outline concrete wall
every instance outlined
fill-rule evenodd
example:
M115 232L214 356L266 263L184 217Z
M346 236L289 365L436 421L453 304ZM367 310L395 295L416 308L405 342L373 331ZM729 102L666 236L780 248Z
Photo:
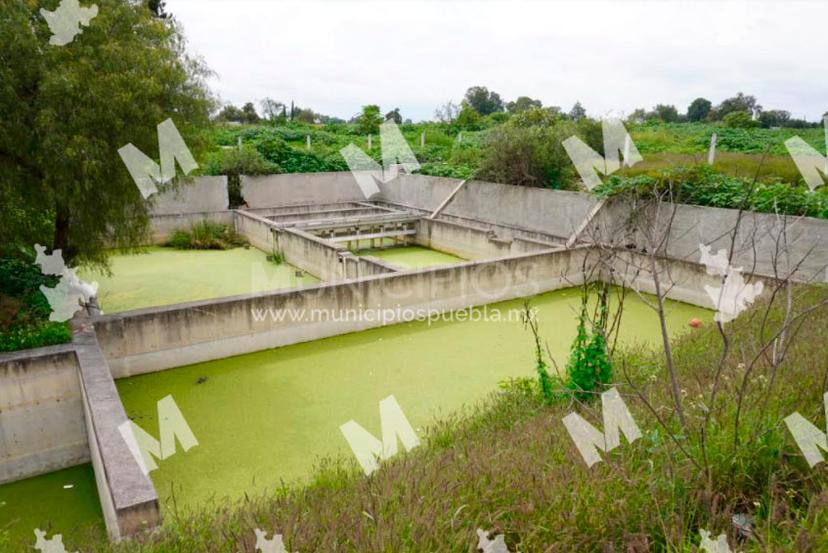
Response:
M721 249L730 250L733 230L738 224L739 228L735 241L733 265L744 268L745 272L772 277L783 277L791 273L794 279L802 281L815 280L821 282L825 280L828 261L828 221L812 218L779 217L775 215L750 212L743 213L740 221L738 210L683 205L676 206L675 212L666 204L661 205L655 218L659 223L651 224L652 218L633 216L637 208L625 202L612 202L601 212L585 234L584 239L596 239L611 245L652 249L653 237L670 227L670 236L663 251L667 256L677 260L700 262L699 244L712 245L712 254Z
M113 540L159 524L161 519L157 495L149 477L143 474L117 429L127 418L108 366L90 326L76 332L72 344L41 348L0 355L0 478L0 484L66 468L91 461L94 469L99 499L108 533Z
M241 176L241 195L251 208L269 207L293 204L314 203L326 203L350 201L365 201L364 195L350 172L331 172L327 173L310 173L257 176Z
M175 185L152 196L150 200L152 206L151 213L155 215L160 215L222 211L228 209L229 203L227 176L202 176L183 179Z
M569 237L598 201L589 195L573 192L523 187L477 181L468 181L442 213L451 216L467 217L549 234L559 237ZM380 186L383 200L430 210L434 210L448 197L461 181L457 179L412 175L403 175Z
M381 326L381 321L358 317L344 320L321 320L310 315L314 309L339 314L347 310L392 310L395 314L397 309L446 311L526 296L578 284L582 278L581 263L585 249L566 251L524 255L504 259L369 277L358 280L323 284L312 287L208 301L103 316L95 321L96 331L114 376L119 378L291 344ZM267 309L292 313L305 313L305 317L273 320L267 316ZM262 321L257 314L265 313Z
M523 253L537 252L552 249L552 245L519 238L499 238L495 232L456 223L441 220L421 219L417 224L417 234L414 238L415 243L423 246L453 254L466 259L475 260L490 259Z
M232 225L234 221L233 211L220 211L216 212L187 213L154 215L150 218L151 237L151 244L162 244L166 242L174 231L180 229L188 230L195 224L208 220L225 224Z
M161 521L160 508L156 491L150 478L143 473L117 428L128 420L109 367L99 346L93 329L90 325L77 334L73 343L76 349L83 399L83 412L88 432L87 437L101 506L110 539L116 539L159 525Z
M10 354L0 355L0 448L0 484L25 478L85 463L90 459L76 357L72 346L54 346Z

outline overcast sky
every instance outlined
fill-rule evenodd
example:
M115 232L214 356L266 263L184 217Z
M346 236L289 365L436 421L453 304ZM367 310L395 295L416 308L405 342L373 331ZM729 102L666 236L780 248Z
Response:
M571 2L385 1L167 0L167 8L182 24L192 52L201 55L218 75L210 84L224 101L239 104L268 97L347 119L367 103L378 103L384 111L400 106L404 118L431 119L435 108L449 100L459 102L468 86L485 85L508 101L524 94L567 110L579 99L591 115L620 114L659 103L675 104L682 113L693 99L702 95L716 103L740 90L755 95L766 109L788 109L795 116L817 120L828 108L828 76L826 72L828 2L677 2L589 1Z

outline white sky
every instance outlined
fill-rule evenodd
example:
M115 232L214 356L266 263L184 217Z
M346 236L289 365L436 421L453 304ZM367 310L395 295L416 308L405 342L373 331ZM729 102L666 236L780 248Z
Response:
M766 109L788 109L795 116L816 120L828 109L828 76L826 72L828 2L768 2L581 1L577 2L381 1L167 0L167 8L183 25L192 53L200 54L218 75L210 84L223 100L238 104L267 97L348 119L367 103L378 103L384 111L400 106L404 118L431 119L435 108L451 99L458 103L469 86L482 85L499 93L507 101L524 94L567 110L579 99L591 115L618 114L660 103L675 104L681 112L698 95L717 103L739 91L755 95Z

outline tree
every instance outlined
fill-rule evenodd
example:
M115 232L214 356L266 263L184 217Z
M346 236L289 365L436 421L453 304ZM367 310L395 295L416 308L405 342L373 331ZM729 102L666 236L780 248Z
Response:
M653 114L659 119L664 122L678 122L679 116L677 109L674 105L669 105L659 104L654 107Z
M239 108L231 104L228 104L221 109L216 118L217 120L222 121L231 122L244 123L246 119L244 112Z
M356 119L357 127L362 134L376 134L383 120L380 111L380 107L376 105L366 105L362 107L362 112Z
M166 0L147 0L148 7L153 14L157 17L163 19L170 17L170 14L165 11L166 5Z
M114 247L131 247L145 243L149 209L117 151L129 143L157 160L159 149L157 125L171 117L195 157L205 146L200 130L208 125L213 101L204 83L210 72L197 60L189 57L183 48L184 39L174 19L159 19L143 3L97 0L99 13L67 46L49 45L50 31L35 2L8 0L0 3L0 47L4 60L0 67L0 207L4 219L0 227L0 245L22 244L29 252L36 242L60 250L70 265L80 262L105 263L107 250Z
M439 121L445 123L452 123L457 117L461 108L450 100L442 106L435 109L435 118Z
M481 115L486 115L497 112L502 112L504 109L502 98L496 92L490 91L484 86L473 86L468 89L464 98L465 103Z
M763 128L780 127L788 126L791 121L791 113L784 110L767 110L769 111L764 111L759 115L758 120L760 124Z
M707 99L699 97L694 100L688 107L687 114L688 120L691 122L699 122L705 120L710 112L713 104Z
M479 130L482 122L482 116L468 104L464 104L464 105L457 117L456 122L459 127L466 130Z
M395 108L395 109L386 113L385 118L387 120L391 120L398 125L403 123L403 119L400 113L400 108Z
M748 113L752 118L756 118L762 110L762 106L758 104L757 99L751 95L746 95L740 92L735 96L724 100L716 109L716 114L719 120L723 120L729 113L742 111Z
M267 97L260 102L263 118L269 122L275 122L284 117L285 111L285 105L271 98Z
M244 122L250 124L254 124L259 122L260 118L252 102L248 102L244 104L241 110L244 118Z
M579 101L576 101L569 113L570 118L577 121L582 119L586 117L586 110Z
M522 112L534 107L541 108L543 103L539 100L536 100L526 96L520 96L516 100L506 104L506 108L509 113L517 113Z
M757 127L761 124L752 118L751 114L746 111L735 111L727 114L723 119L724 126L731 128L753 128Z

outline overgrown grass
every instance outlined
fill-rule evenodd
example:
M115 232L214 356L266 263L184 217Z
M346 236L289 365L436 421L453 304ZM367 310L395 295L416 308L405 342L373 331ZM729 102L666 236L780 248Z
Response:
M248 241L230 226L225 224L208 221L193 224L190 230L178 229L173 232L166 245L173 248L182 249L224 250L248 245Z
M116 545L91 543L83 551L154 552L191 551L225 552L254 551L256 528L283 534L289 551L408 552L475 550L477 528L505 533L511 551L534 552L609 551L656 551L689 552L699 545L699 529L728 534L740 551L825 551L828 544L828 473L822 464L809 470L781 420L795 411L821 426L828 365L824 343L828 337L828 307L816 308L793 329L786 359L772 379L762 361L753 370L762 377L752 380L742 407L740 431L734 431L734 416L746 361L762 343L762 329L781 322L783 301L767 298L732 324L733 353L724 360L720 400L712 410L706 450L712 477L710 486L692 459L700 458L698 431L708 412L702 398L708 395L722 348L719 333L713 326L686 335L673 345L688 417L688 432L673 440L667 434L678 430L661 355L654 351L630 350L615 354L616 384L645 436L631 445L626 443L587 469L560 420L575 409L601 428L598 404L559 398L549 406L542 399L535 380L517 379L461 416L435 422L427 431L421 446L389 461L367 478L351 460L323 459L310 486L280 488L268 496L249 497L237 503L216 502L198 513L169 512L164 527L154 534ZM828 300L826 288L796 288L793 303L801 309ZM735 512L755 516L755 538L737 538L729 522ZM661 427L652 412L666 423ZM534 345L527 333L527 348Z

